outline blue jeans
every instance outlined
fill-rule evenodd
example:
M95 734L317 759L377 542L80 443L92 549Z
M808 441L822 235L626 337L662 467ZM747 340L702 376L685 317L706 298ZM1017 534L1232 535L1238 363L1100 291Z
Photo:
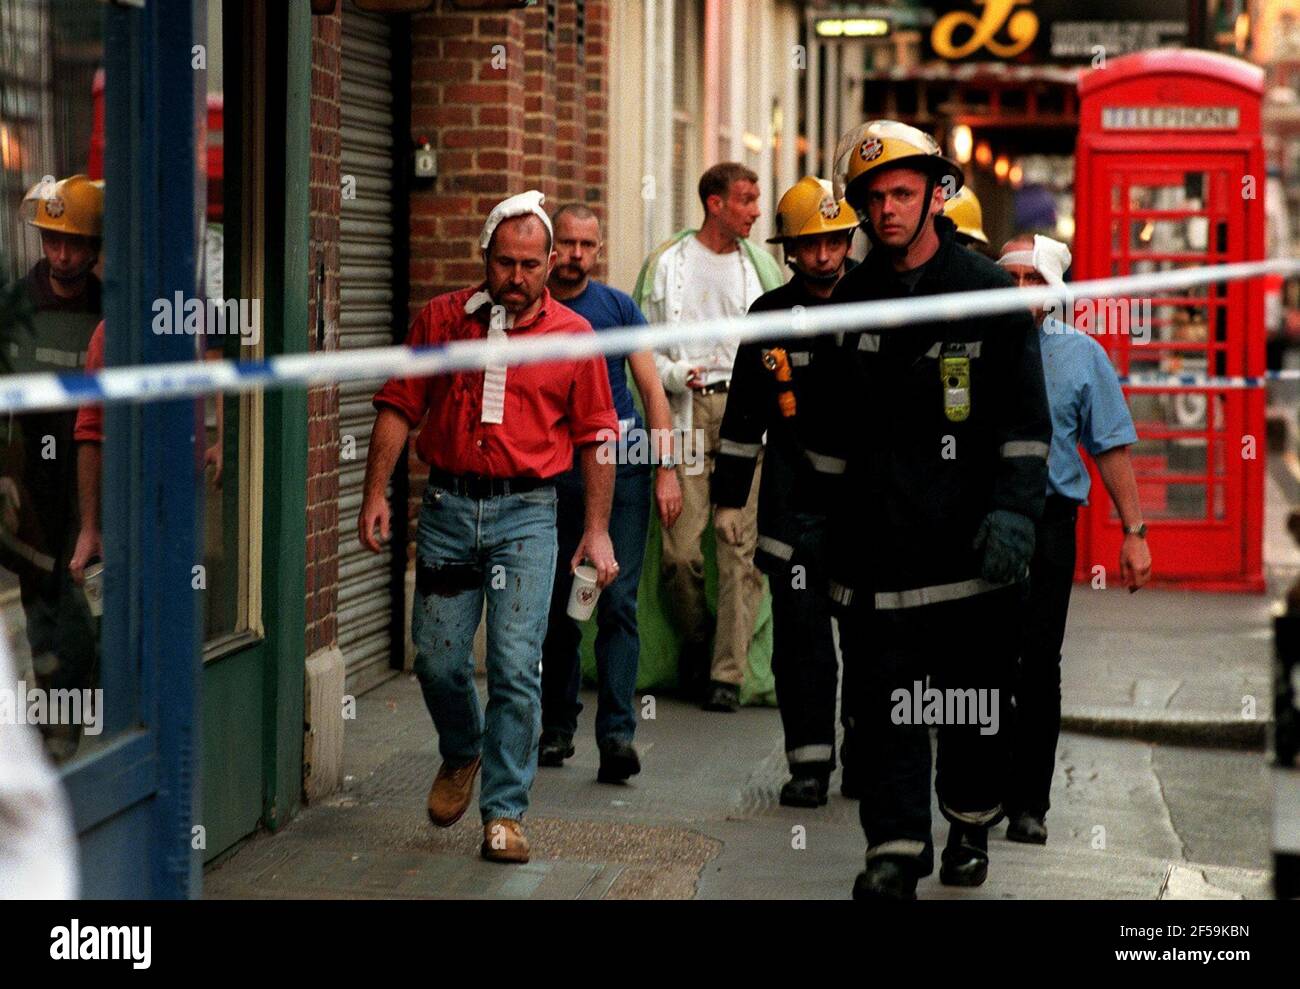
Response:
M651 466L618 464L609 531L620 576L602 592L597 602L597 635L595 645L599 689L595 732L598 743L608 740L631 742L636 729L635 692L639 663L639 637L637 621L637 598L644 558L650 511ZM572 580L568 566L584 531L584 498L580 471L574 470L559 478L559 549L549 623L543 651L543 729L571 740L576 731L578 715L583 707L579 700L581 625L565 613Z
M417 530L417 580L412 627L416 652L415 669L438 735L440 755L453 767L483 756L480 811L484 822L498 818L521 819L529 806L529 792L536 770L540 722L540 661L556 559L556 493L552 487L482 500L458 496L430 484L425 493ZM487 596L487 699L486 716L480 707L475 684L472 644Z

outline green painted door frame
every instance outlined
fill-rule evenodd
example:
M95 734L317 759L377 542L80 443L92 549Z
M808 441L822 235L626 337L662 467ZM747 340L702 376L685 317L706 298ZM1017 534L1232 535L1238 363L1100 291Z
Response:
M215 857L261 826L274 830L288 821L300 806L302 779L306 609L305 604L308 393L300 388L267 390L264 403L261 573L263 638L246 648L207 663L203 679L203 813L208 835L207 859ZM253 68L242 61L253 46L225 44L226 162L243 161L242 110L251 68L265 73L262 118L265 155L262 189L244 190L238 166L228 168L226 178L226 286L239 285L239 256L247 238L242 226L244 193L254 195L264 219L263 334L268 356L308 350L310 97L312 33L309 4L226 0L224 14L226 38L244 38L245 10L255 10L264 33L264 65Z

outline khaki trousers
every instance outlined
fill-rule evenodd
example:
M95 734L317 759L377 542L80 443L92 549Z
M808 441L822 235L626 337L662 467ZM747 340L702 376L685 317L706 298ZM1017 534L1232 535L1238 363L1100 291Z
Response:
M709 634L702 538L711 520L710 479L715 467L727 394L693 395L693 419L695 434L685 452L696 462L688 463L685 455L677 470L683 497L683 512L673 527L663 532L661 572L672 602L679 630L686 642L703 642ZM714 537L718 570L717 626L710 674L711 680L738 686L743 683L748 651L764 589L763 576L752 563L757 541L757 505L761 468L761 454L746 505L742 513L740 544L731 547Z

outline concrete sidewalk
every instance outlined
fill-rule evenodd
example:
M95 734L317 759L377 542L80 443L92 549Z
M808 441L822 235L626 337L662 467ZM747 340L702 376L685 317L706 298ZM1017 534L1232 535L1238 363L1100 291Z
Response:
M786 771L779 718L774 709L745 709L734 715L709 714L665 696L656 696L656 717L637 728L645 771L624 787L595 783L598 754L590 732L596 698L586 690L576 755L562 770L540 769L526 825L535 855L527 866L507 868L477 858L481 832L475 806L457 826L443 831L428 824L423 802L439 761L434 736L415 678L403 674L358 699L358 720L347 723L344 791L306 810L279 833L256 836L205 877L209 897L334 898L847 898L865 847L856 804L834 793L828 807L795 811L776 802ZM1271 604L1300 570L1300 552L1284 532L1285 495L1270 481L1267 532L1270 595L1197 594L1162 590L1075 589L1063 659L1063 721L1047 847L1016 846L994 833L990 879L980 890L951 890L929 877L918 891L925 898L1258 898L1268 895L1270 783L1262 748L1271 715ZM934 839L942 845L947 828L935 808Z
M1266 475L1264 555L1268 592L1264 595L1191 592L1146 588L1133 595L1121 586L1100 590L1077 584L1073 592L1062 665L1063 726L1068 730L1178 744L1264 749L1272 719L1272 615L1276 603L1300 574L1300 549L1285 528L1292 501L1272 473Z
M1272 715L1271 653L1271 595L1206 594L1146 588L1133 595L1122 588L1096 590L1077 584L1073 594L1062 663L1063 727L1067 730L1177 744L1263 748Z
M438 761L433 733L415 679L404 675L359 698L357 721L348 723L345 790L304 812L276 835L258 835L204 877L206 896L217 898L459 898L564 899L589 898L847 899L866 848L855 803L840 796L836 774L830 805L810 810L779 807L776 794L786 775L777 711L751 708L732 715L710 713L658 696L655 719L641 722L637 738L645 769L626 786L595 783L598 754L590 732L593 696L587 691L576 756L562 768L539 770L526 823L534 860L518 868L487 863L476 856L481 833L476 804L453 829L436 829L426 819L424 800ZM931 876L918 889L923 898L968 899L1043 898L1167 899L1260 898L1268 895L1270 777L1259 753L1159 746L1148 743L1065 734L1059 748L1047 847L1008 844L999 826L991 839L991 879L979 890L950 890ZM934 840L941 846L948 827L934 810Z

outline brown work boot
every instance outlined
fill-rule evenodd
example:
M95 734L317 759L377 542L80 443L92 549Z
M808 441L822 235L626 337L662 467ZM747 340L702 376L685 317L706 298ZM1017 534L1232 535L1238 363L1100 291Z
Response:
M481 757L476 756L473 761L460 767L451 767L445 761L437 773L429 794L427 803L429 819L437 826L450 827L462 817L470 803L474 786L474 780L481 766Z
M512 819L499 818L487 822L484 827L484 839L481 849L481 856L488 861L520 864L529 862L530 848L520 822Z

